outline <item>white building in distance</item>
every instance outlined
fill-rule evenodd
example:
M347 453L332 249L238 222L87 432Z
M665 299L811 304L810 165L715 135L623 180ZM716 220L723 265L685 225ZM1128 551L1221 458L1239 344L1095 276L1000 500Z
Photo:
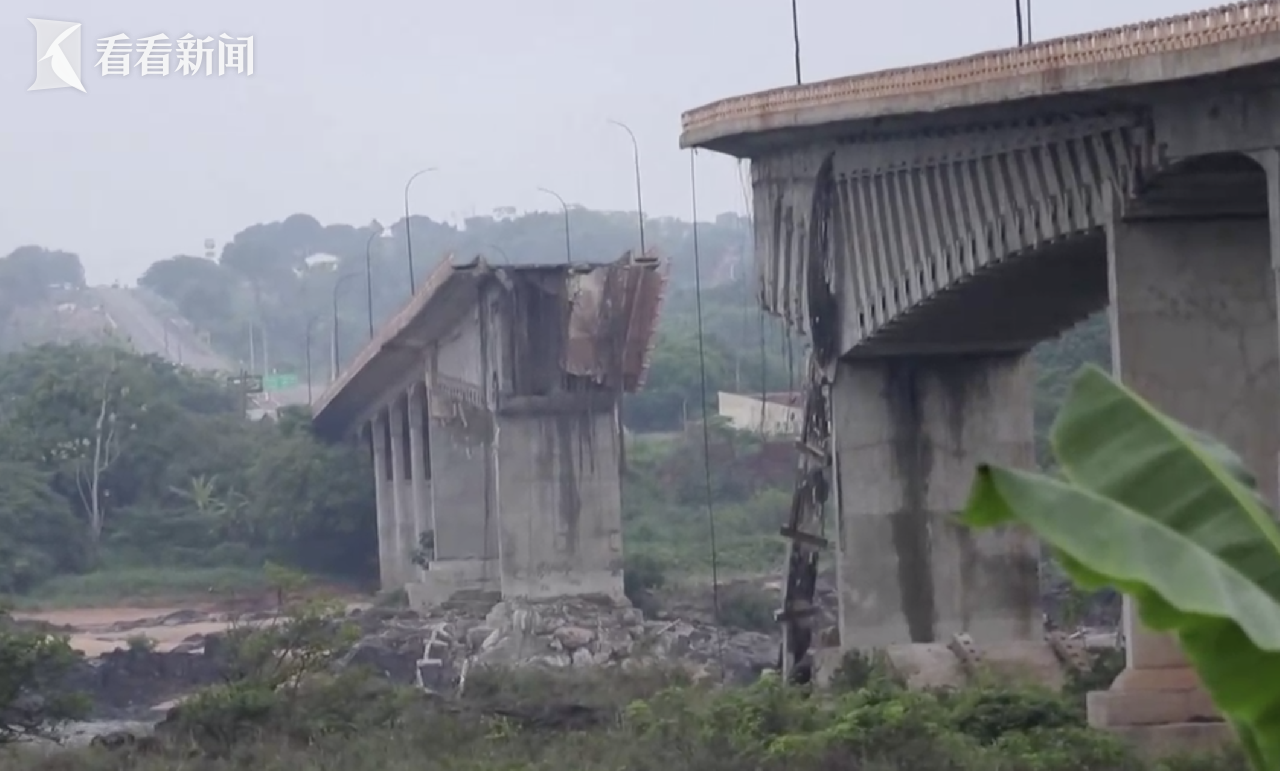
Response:
M729 422L735 429L771 436L799 436L803 419L803 398L801 392L777 392L749 395L720 391L718 395L718 414Z

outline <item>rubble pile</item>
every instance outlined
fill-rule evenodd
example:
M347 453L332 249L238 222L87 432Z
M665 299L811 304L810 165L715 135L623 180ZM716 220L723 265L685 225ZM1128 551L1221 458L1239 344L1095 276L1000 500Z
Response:
M496 602L482 615L477 604L461 605L452 602L429 612L366 610L357 612L355 619L367 633L343 662L370 666L396 681L418 683L431 690L454 689L472 666L541 667L557 669L596 667L640 668L657 664L685 666L695 677L720 677L722 661L724 678L733 681L752 681L763 669L776 666L777 644L768 634L720 629L704 622L685 620L648 620L626 600L587 596L544 600L509 600Z

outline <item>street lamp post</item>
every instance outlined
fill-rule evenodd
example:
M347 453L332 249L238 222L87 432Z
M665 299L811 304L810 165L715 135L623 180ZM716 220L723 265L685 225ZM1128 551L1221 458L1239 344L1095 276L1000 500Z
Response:
M416 284L412 250L412 245L409 195L411 186L415 179L426 173L436 171L435 167L429 167L418 171L411 175L405 185L404 192L404 219L406 234L407 255L410 281L410 297L416 292Z
M337 380L340 364L338 318L338 298L341 287L346 280L360 276L359 272L351 272L338 277L335 282L332 294L331 356L331 382Z
M508 255L504 249L495 244L489 243L491 244L487 244L488 248L498 253L503 259L507 264L510 264L510 259Z
M320 319L319 315L312 315L307 320L305 332L305 362L307 385L308 404L310 405L313 401L312 370L312 348L313 330L315 323Z
M645 241L644 216L639 148L638 143L632 130L622 122L610 119L608 122L623 129L629 137L633 148L634 171L637 203L640 249L639 257L643 257L646 253Z
M568 205L562 197L557 193L547 188L539 187L538 190L554 197L558 200L562 207L564 220L564 232L566 251L566 263L571 263L571 247L570 234L569 211Z
M385 230L381 224L374 220L372 224L373 232L366 243L366 286L369 339L372 339L374 331L373 313L372 276L371 266L372 262L371 251L375 239L385 236Z

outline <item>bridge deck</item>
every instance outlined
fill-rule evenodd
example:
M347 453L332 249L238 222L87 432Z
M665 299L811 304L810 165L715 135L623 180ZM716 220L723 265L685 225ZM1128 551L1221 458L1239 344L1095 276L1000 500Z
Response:
M1151 84L1212 75L1280 59L1280 0L1252 0L1218 8L946 61L852 76L724 99L689 111L682 117L681 147L702 147L743 157L751 155L747 135L783 134L817 126L994 104L1046 96L1085 93L1111 88Z
M445 259L403 308L382 325L338 378L313 404L313 423L322 434L339 435L358 423L392 391L423 378L427 370L428 350L481 304L483 288L498 285L519 296L511 303L514 309L530 292L558 296L563 306L550 338L532 345L530 357L556 359L563 372L631 392L642 386L647 369L666 277L656 254L634 259L630 253L611 263L491 265L479 257L472 264L456 265ZM506 321L522 331L510 338L535 339L545 331L526 327L534 322L514 316ZM486 389L483 382L466 382L463 387L478 393ZM441 384L449 379L449 373L439 373Z

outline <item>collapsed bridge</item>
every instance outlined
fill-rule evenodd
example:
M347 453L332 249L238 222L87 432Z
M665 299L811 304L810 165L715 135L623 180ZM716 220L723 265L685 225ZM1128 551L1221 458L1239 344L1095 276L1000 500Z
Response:
M405 587L414 606L431 606L462 590L496 591L506 598L543 598L585 593L623 597L619 396L642 386L667 277L656 255L627 256L613 263L495 266L479 258L466 265L443 261L402 310L388 320L314 405L314 427L320 435L368 442L374 459L381 582L386 589Z

